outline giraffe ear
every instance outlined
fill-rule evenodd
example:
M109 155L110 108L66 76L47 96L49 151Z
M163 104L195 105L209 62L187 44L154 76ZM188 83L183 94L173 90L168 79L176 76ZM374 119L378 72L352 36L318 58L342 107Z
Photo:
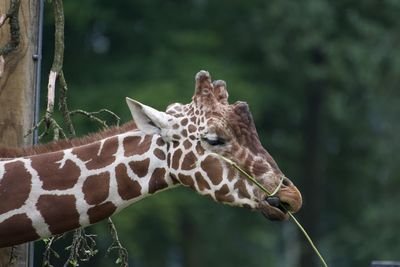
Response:
M140 103L126 96L126 100L134 121L139 129L146 134L161 134L162 130L165 129L170 128L169 125L174 122L174 117L169 115L164 112L161 112L153 108Z

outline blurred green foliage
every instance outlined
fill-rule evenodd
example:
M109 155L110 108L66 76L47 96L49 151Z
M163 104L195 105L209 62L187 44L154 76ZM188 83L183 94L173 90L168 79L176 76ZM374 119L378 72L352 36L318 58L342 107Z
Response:
M263 144L274 157L284 173L299 185L304 197L304 207L298 215L332 266L369 266L371 260L383 259L400 260L400 215L398 211L400 180L399 136L400 102L400 2L396 0L330 1L326 0L220 1L197 0L185 1L147 1L65 0L66 29L65 74L70 87L69 100L71 108L83 108L90 111L106 108L111 109L127 121L130 116L123 97L128 96L161 110L173 102L189 102L194 89L194 74L201 69L209 70L214 79L227 80L231 101L242 100L249 103ZM319 266L311 249L291 222L271 223L255 212L216 204L183 187L162 193L133 205L114 217L122 240L129 250L132 266L144 267L173 266L195 267L200 266L303 266ZM103 257L110 240L105 222L90 228L99 235L100 255L80 266L112 266L113 257ZM48 6L44 48L44 77L50 67L53 29L51 11ZM98 127L77 116L74 120L79 134L96 131Z

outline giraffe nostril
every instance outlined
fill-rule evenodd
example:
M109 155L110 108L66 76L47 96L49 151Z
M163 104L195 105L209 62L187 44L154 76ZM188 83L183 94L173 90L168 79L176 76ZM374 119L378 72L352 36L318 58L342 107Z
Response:
M288 186L287 187L292 185L292 182L286 177L284 177L282 183L284 186Z

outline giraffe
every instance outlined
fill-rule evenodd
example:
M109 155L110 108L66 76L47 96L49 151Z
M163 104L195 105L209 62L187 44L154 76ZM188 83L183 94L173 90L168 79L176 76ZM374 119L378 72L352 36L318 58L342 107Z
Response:
M270 220L284 220L288 218L287 211L275 203L267 201L267 196L236 170L217 157L215 153L231 159L253 176L264 186L272 191L278 185L283 174L273 159L261 145L248 105L244 102L228 103L228 93L226 83L221 80L212 82L208 71L199 71L195 78L195 92L189 105L177 103L169 105L164 113L127 97L127 103L134 120L124 125L78 139L66 140L20 149L0 148L0 224L0 248L35 240L93 224L114 214L149 195L180 185L187 186L202 195L208 196L218 202L260 211ZM289 212L297 212L302 204L302 198L298 189L288 178L284 178L282 186L276 196Z

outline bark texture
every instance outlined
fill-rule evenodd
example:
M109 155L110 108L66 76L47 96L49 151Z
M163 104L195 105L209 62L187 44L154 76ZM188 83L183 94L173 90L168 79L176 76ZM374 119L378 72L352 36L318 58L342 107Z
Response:
M0 79L0 145L10 146L14 147L33 143L31 137L25 139L24 136L33 125L34 121L35 81L36 81L35 72L37 66L33 57L37 51L38 21L39 15L39 1L31 0L21 1L18 18L20 31L19 42L17 48L9 53L4 55L4 68L3 73ZM0 267L28 266L28 245L24 244L13 249L10 248L0 249ZM6 21L0 29L0 46L4 46L11 39L10 26L9 28ZM10 1L0 1L0 16L6 13L9 9ZM10 258L14 257L12 265L10 263Z

